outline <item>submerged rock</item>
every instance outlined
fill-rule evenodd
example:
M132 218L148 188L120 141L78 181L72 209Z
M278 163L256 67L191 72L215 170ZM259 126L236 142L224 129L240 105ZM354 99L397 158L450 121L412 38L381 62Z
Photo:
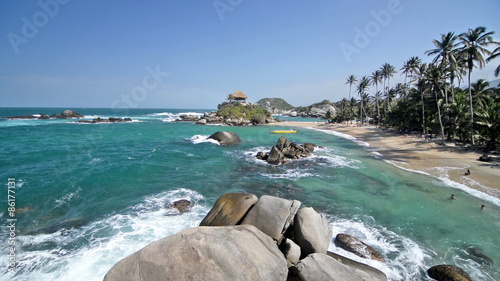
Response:
M361 257L380 261L385 262L383 256L376 250L359 239L347 234L340 233L336 236L335 241L335 245L345 250L353 253Z
M492 264L494 263L493 259L488 256L482 252L482 250L476 247L471 246L467 248L466 247L466 251L473 259L478 261L479 262L488 264Z
M54 233L60 230L66 229L79 228L83 226L87 223L87 220L82 218L72 218L70 219L69 219L57 222L49 226L40 228L33 230L27 232L26 235L48 234Z
M286 260L273 240L255 227L250 225L241 225L239 226L215 227L202 227L192 228L162 239L152 243L114 265L104 277L104 281L125 281L146 280L150 281L169 280L181 281L186 280L245 280L252 281L259 280L271 281L286 280L288 272Z
M462 269L458 267L451 265L437 265L432 267L427 270L428 275L432 278L439 281L472 281L471 277Z

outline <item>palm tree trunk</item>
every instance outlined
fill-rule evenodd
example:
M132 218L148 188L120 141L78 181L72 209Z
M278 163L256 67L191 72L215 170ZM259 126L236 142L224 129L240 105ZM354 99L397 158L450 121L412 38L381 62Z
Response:
M470 101L470 111L471 115L470 130L471 143L474 147L475 144L474 139L474 132L473 127L474 123L473 118L473 104L472 95L470 78L472 69L471 65L470 67L469 65L468 78L469 97Z
M376 83L376 97L377 113L377 123L380 128L380 115L379 100L378 87Z
M424 93L425 92L421 91L421 95L422 109L422 119L423 135L426 136L427 134L425 119L425 110L424 97Z
M434 88L435 97L436 99L436 103L438 111L438 117L440 125L441 131L442 142L440 143L444 145L445 141L444 138L444 129L442 121L440 108L439 103L437 92Z

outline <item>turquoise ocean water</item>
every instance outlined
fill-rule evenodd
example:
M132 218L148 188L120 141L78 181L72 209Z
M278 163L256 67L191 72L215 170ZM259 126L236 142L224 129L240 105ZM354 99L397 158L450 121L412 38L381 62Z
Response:
M330 250L373 266L385 272L390 280L427 280L425 269L437 264L452 264L462 267L476 280L500 280L500 200L468 189L464 186L400 168L385 161L364 144L340 135L300 128L298 133L286 136L293 142L312 142L321 146L311 158L276 166L266 164L255 159L256 152L269 150L280 136L268 133L272 126L239 127L199 126L189 123L171 122L182 112L202 113L209 110L135 109L120 113L109 109L82 109L73 109L85 115L86 119L115 116L132 118L135 122L108 124L79 124L71 120L0 120L0 180L4 189L0 192L0 219L4 227L0 228L0 280L102 280L105 274L116 262L151 242L190 227L197 226L219 196L227 192L249 192L260 196L265 194L300 200L304 206L311 206L326 216L335 235L341 232L356 236L380 251L387 263L364 260L331 245ZM242 144L226 148L203 141L203 137L220 130L231 130L241 136ZM60 108L0 108L0 116L61 113ZM177 216L164 207L172 201L185 198L196 203L190 212ZM7 226L15 218L15 257L18 264L15 274L8 272L10 231ZM8 210L8 178L15 178L15 205L19 212L10 218ZM453 192L459 200L448 199ZM480 211L481 204L487 205L486 210Z

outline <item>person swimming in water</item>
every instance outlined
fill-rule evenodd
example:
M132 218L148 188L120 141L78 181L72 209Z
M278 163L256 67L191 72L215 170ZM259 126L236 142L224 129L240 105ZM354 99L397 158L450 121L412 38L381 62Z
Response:
M485 204L481 205L480 209L481 207L481 210L483 210L487 207L484 205Z
M454 200L458 200L457 199L453 193L450 198L450 199Z

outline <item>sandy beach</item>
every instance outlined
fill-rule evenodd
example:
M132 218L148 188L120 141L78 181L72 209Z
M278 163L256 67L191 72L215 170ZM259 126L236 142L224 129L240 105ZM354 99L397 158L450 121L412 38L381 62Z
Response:
M290 127L308 127L321 130L331 130L352 136L361 141L368 143L370 148L381 154L383 158L403 168L424 172L436 177L450 180L500 199L500 157L496 155L489 155L494 159L490 162L482 162L477 159L484 153L480 151L472 151L449 142L444 146L438 145L436 139L426 140L417 134L404 135L394 130L377 128L376 126L357 126L341 124L330 124L323 122L300 122L288 121L271 124ZM464 175L468 168L471 175Z

